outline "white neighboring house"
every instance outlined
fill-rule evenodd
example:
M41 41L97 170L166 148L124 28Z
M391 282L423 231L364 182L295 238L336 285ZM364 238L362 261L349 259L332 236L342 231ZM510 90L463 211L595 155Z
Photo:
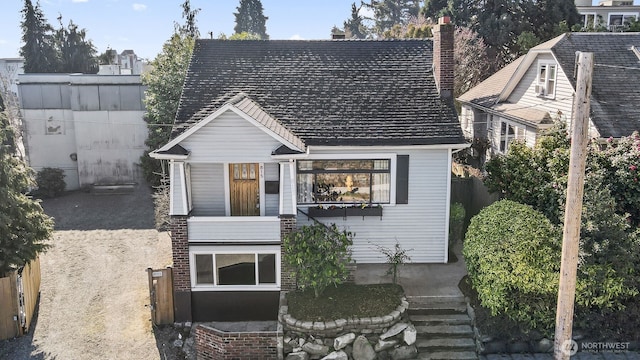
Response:
M140 75L149 70L149 65L145 60L138 58L133 50L124 50L122 53L118 54L116 50L108 49L107 54L109 57L109 64L99 65L98 75Z
M594 53L595 63L593 75L589 131L591 138L619 138L640 130L640 92L637 87L640 82L640 33L598 33L566 33L535 47L525 54L458 98L462 105L460 119L463 131L468 139L488 140L489 145L488 154L475 154L481 157L507 152L510 142L517 139L533 147L540 131L552 125L554 118L570 124L575 88L574 68L577 51Z
M65 173L66 190L74 190L85 186L127 184L139 182L142 178L139 160L146 148L144 142L147 136L147 127L143 119L145 111L143 101L145 88L137 75L124 75L112 76L73 74L21 74L19 78L20 107L23 117L29 154L30 166L37 171L45 167L61 168Z
M593 6L591 0L575 0L576 7L582 18L583 29L590 30L604 28L610 31L623 31L625 27L631 19L636 20L640 19L640 5L633 5L634 0L600 0L597 6Z

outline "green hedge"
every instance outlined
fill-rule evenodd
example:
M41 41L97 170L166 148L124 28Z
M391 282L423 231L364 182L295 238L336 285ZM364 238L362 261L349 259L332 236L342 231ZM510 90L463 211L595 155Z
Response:
M466 235L463 250L472 286L476 289L481 304L490 310L493 315L504 314L529 328L546 333L553 328L558 286L561 246L559 230L543 215L529 206L506 200L501 200L484 209L472 219Z

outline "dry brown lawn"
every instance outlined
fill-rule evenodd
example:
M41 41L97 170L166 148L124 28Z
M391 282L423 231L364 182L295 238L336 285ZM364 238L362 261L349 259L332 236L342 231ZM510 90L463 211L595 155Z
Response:
M149 191L140 186L134 194L112 195L97 195L81 192L68 193L58 198L45 200L43 206L46 212L56 219L56 230L51 240L52 248L41 257L42 281L38 315L28 336L0 343L0 359L160 359L152 329L148 305L147 267L163 268L171 264L170 240L166 234L159 234L153 227L153 209Z

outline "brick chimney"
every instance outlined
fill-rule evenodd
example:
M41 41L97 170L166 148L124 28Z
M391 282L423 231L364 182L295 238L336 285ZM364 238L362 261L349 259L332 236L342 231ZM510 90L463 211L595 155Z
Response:
M449 100L453 100L454 66L454 59L453 55L454 41L454 27L450 22L450 18L447 16L439 18L438 23L433 29L433 69L436 82L441 98Z

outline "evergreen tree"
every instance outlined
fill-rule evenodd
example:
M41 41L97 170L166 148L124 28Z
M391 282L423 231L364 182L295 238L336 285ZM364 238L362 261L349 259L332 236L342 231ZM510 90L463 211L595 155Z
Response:
M200 8L195 9L191 10L190 0L185 0L181 6L183 10L182 12L182 16L185 21L186 22L182 25L175 24L176 29L174 30L184 36L187 36L193 39L196 39L200 37L199 29L196 24L196 15L200 12Z
M372 0L368 3L363 2L362 5L372 10L374 15L373 19L375 24L374 27L374 32L380 35L384 34L384 32L392 29L396 25L407 25L412 17L417 17L420 9L420 1L416 0Z
M234 13L236 25L234 28L235 34L240 34L244 32L257 35L263 40L270 39L266 32L266 27L265 23L268 18L263 15L263 7L260 0L240 0L239 6L237 8L238 13Z
M16 147L13 143L14 135L3 111L0 115L0 277L4 277L10 272L36 258L38 254L47 250L49 246L46 241L51 235L53 228L53 220L45 214L39 203L25 194L28 189L33 186L33 172L27 167L25 163L15 156L10 150Z
M345 37L355 39L363 39L367 37L368 31L366 27L363 23L363 19L359 12L360 12L360 7L357 7L355 3L352 3L351 8L351 18L345 21L344 24Z
M567 30L573 26L582 22L581 17L577 10L574 0L539 0L534 2L534 10L528 15L531 22L533 33L542 41L546 41L559 35L564 32L561 24L563 23Z
M24 44L20 51L20 55L25 58L24 67L24 73L34 73L43 72L45 73L56 72L59 67L59 60L54 46L53 29L46 20L41 10L39 2L34 6L31 0L26 0L22 12L23 21L21 22L22 32L22 40Z
M446 11L450 2L449 0L426 0L423 6L420 11L422 15L435 21L438 18L443 15L450 15L446 13Z
M97 52L91 41L86 39L86 29L79 29L77 25L71 20L66 29L62 23L61 15L58 19L60 27L56 32L56 45L60 60L60 66L57 72L68 73L80 73L89 74L96 73L98 69L97 58Z

